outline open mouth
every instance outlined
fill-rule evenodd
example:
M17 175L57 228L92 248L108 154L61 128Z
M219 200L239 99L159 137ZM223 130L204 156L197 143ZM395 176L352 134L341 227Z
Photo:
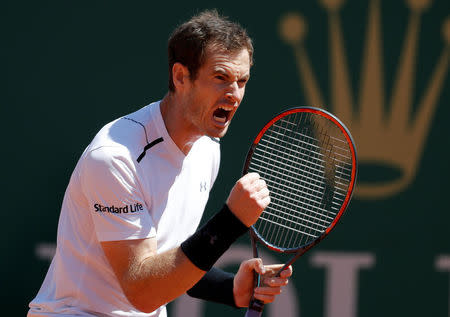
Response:
M216 122L224 123L228 121L231 113L234 108L233 106L222 106L215 110L213 114L214 120L218 121Z

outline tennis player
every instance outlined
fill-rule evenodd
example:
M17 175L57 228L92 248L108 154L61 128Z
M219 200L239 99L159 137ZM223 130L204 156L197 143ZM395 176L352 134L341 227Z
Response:
M83 153L72 175L64 197L58 228L56 252L44 281L37 295L30 304L29 316L166 316L165 304L187 292L191 296L238 307L248 306L253 289L253 271L263 274L265 285L255 290L255 297L266 303L272 302L293 272L289 267L278 277L272 277L279 266L264 266L259 258L243 261L236 275L212 267L216 261L240 235L246 232L270 202L269 192L264 181L255 173L248 174L237 181L222 209L203 226L198 228L211 189L218 173L220 157L219 139L224 136L242 100L252 64L253 45L244 29L213 11L205 11L178 27L170 37L168 46L169 72L169 90L164 98L104 126Z

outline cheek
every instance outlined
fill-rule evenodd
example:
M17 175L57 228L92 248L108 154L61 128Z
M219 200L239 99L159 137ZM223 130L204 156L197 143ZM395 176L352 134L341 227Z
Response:
M245 85L242 89L241 87L240 94L241 92L240 98L241 96L241 101L244 97L245 93Z

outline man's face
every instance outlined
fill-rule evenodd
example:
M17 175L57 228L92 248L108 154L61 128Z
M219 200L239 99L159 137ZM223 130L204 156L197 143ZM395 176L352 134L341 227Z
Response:
M246 84L250 76L250 61L248 51L245 49L231 53L225 52L221 50L211 48L207 50L207 56L205 62L198 71L197 77L194 81L190 81L190 85L187 94L187 105L185 113L185 119L194 133L200 135L207 135L211 137L223 137L226 133L229 125L234 115L244 96Z

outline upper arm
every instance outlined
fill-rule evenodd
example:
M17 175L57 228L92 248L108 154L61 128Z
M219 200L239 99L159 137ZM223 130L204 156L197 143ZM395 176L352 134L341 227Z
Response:
M156 255L157 245L156 238L146 238L146 239L111 241L102 241L101 245L107 259L128 301L137 309L143 311L150 312L156 309L163 303L153 294L148 294L148 286L151 285L151 279L149 280L149 276L143 267L152 256Z
M113 241L102 241L101 245L106 257L110 264L124 291L127 289L127 284L132 282L134 275L138 273L139 266L145 259L155 254L156 254L157 246L156 238L147 238L145 239Z
M125 295L131 304L140 311L151 312L155 310L162 305L172 300L181 295L194 285L205 273L189 261L180 248L171 249L160 254L156 254L156 238L148 238L144 239L116 241L105 241L100 243L109 262L120 284Z

